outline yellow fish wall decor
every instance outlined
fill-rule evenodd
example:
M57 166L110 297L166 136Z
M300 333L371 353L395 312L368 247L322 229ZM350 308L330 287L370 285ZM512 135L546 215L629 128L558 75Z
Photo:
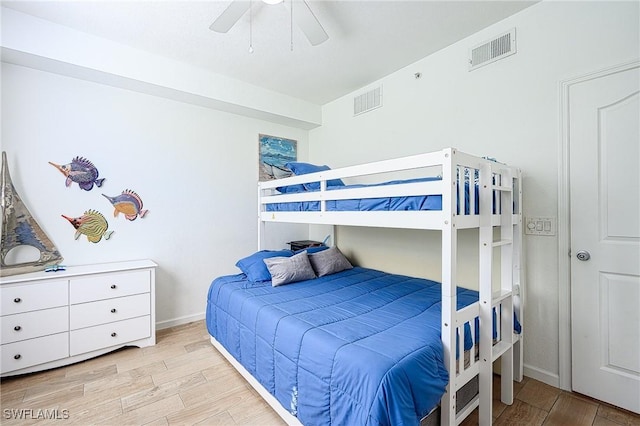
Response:
M113 231L107 231L108 227L108 224L105 218L100 212L90 209L89 208L82 216L73 218L63 215L61 216L69 221L76 230L74 238L77 240L81 235L86 235L89 242L97 243L104 237L105 241L109 239L113 233Z

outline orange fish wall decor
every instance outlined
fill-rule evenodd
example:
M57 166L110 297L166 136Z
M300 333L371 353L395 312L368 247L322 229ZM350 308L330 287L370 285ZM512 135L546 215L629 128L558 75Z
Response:
M137 217L144 218L148 211L143 209L143 203L139 195L135 192L126 188L120 195L112 197L102 194L106 198L109 200L114 207L114 217L117 217L122 212L127 220L132 221L136 219Z

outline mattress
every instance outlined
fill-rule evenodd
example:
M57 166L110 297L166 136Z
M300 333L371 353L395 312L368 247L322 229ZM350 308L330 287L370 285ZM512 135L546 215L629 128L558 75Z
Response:
M306 425L352 424L365 425L415 425L437 405L447 386L448 375L443 362L443 349L440 336L441 308L441 286L438 282L357 267L336 274L273 288L269 282L253 284L243 274L221 277L214 280L209 289L206 316L208 331L239 362L290 412ZM478 292L457 288L458 309L478 300ZM464 345L467 350L472 345L470 335Z

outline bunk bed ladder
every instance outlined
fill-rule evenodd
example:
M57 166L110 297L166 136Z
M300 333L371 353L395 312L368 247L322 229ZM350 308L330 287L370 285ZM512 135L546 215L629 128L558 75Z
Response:
M501 400L506 404L513 404L513 345L514 341L513 328L513 240L514 236L513 217L513 180L511 172L508 168L501 169L500 163L486 163L481 166L479 174L480 218L479 243L480 337L479 401L479 425L488 425L492 424L492 404L493 362L501 358ZM493 254L496 247L500 249L500 263L499 290L493 293ZM498 239L494 241L493 215L499 215L499 232Z
M441 236L442 240L442 320L441 329L445 358L445 363L449 376L449 382L441 401L441 425L447 425L452 426L457 424L456 407L456 329L454 321L457 308L456 286L457 280L456 262L457 256L457 230L452 220L456 211L456 192L457 178L455 169L456 161L456 149L445 149L442 164L442 180L444 184L442 194L442 212L444 220Z

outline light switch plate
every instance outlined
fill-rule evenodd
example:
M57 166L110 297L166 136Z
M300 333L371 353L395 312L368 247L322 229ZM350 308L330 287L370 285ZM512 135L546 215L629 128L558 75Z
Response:
M555 236L557 232L557 222L555 217L527 217L525 220L525 235L532 235Z

